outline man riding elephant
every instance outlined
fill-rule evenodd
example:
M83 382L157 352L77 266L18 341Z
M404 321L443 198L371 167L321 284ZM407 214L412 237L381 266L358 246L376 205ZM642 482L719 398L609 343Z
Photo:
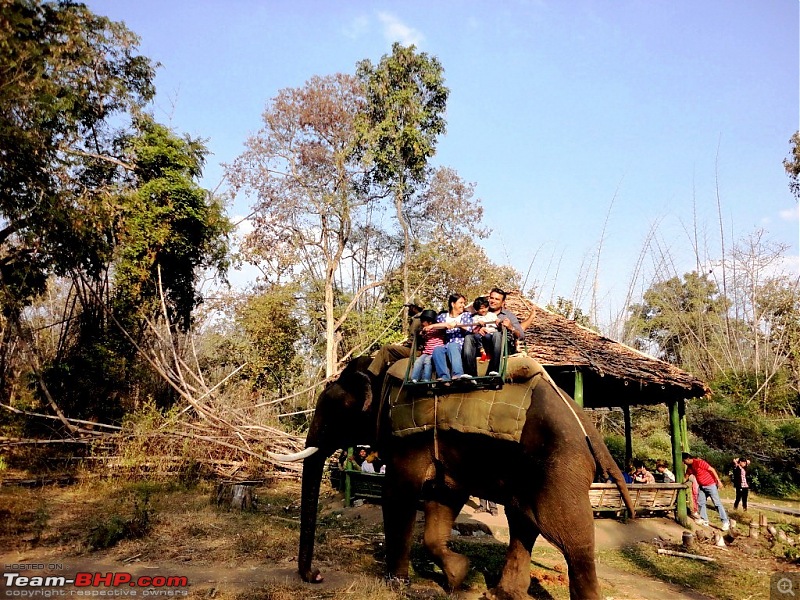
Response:
M463 356L464 372L474 377L477 376L477 356L480 348L483 347L489 357L489 362L486 375L493 376L499 375L502 352L503 331L506 331L506 339L510 354L515 352L516 340L523 337L524 332L516 315L510 311L504 308L507 293L499 288L493 288L488 296L489 304L489 311L496 314L497 320L497 331L489 332L482 328L466 337L463 346Z
M407 339L399 344L386 344L380 348L371 361L367 370L373 376L373 380L381 382L389 366L396 361L410 356L413 345L414 338L420 333L421 327L419 316L422 312L423 308L417 300L412 300L403 305L408 308L408 320Z

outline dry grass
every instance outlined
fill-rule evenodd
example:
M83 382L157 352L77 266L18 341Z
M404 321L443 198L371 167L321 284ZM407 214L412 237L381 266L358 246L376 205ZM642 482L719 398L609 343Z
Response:
M30 489L10 486L0 487L0 547L17 551L20 556L44 555L61 560L73 557L91 565L95 561L131 566L131 556L145 564L169 565L176 570L194 569L196 584L191 587L191 596L227 600L271 600L350 599L383 600L448 598L441 587L442 575L416 541L412 553L412 586L399 591L382 584L383 563L382 528L378 510L341 509L341 501L324 485L314 563L330 576L325 587L302 585L295 576L299 520L299 483L284 481L258 488L256 509L250 512L228 511L213 504L214 484L203 482L191 486L166 482L99 480L65 487L51 486ZM658 555L654 544L640 544L623 549L601 551L597 562L615 573L624 573L653 582L670 582L696 590L714 598L765 597L770 573L780 569L797 570L797 565L783 556L779 547L775 555L769 545L749 548L747 555L733 546L728 552L702 547L719 559L711 565ZM497 582L507 547L503 545L456 537L451 544L470 558L474 567L459 597L472 600ZM148 534L141 538L125 538L106 551L91 551L86 526L113 518L128 519L135 515L135 502L147 496L152 517ZM562 600L569 596L563 557L553 548L537 546L532 563L530 596ZM768 512L769 521L792 534L800 530L797 519ZM620 596L615 577L605 576L603 582L603 595ZM218 583L244 570L238 585L201 584L207 574Z

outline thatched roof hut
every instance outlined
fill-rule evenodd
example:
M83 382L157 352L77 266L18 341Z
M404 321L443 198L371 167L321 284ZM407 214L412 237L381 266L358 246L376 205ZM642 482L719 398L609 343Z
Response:
M619 407L638 405L668 404L675 401L706 396L711 392L706 383L689 373L579 325L574 321L535 305L516 292L510 292L505 305L523 321L535 309L534 319L526 330L524 339L527 353L543 365L564 390L574 394L575 372L581 372L583 380L583 404L585 408Z

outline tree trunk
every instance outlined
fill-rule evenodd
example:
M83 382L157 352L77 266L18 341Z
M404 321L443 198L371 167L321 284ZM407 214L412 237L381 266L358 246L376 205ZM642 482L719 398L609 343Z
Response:
M404 303L410 300L409 292L408 265L410 254L410 239L409 226L403 214L404 194L405 187L404 183L400 183L395 194L395 205L398 222L403 232L404 246L403 271L403 285Z
M251 510L254 504L253 483L242 482L238 483L225 482L218 484L216 492L216 505L228 507L238 510Z
M337 346L334 309L333 278L333 271L329 268L326 274L324 303L326 331L326 377L330 377L336 372L337 362Z

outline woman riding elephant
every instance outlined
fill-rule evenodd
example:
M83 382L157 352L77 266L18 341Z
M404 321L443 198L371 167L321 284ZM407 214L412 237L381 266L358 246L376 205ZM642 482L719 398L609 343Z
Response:
M433 349L432 360L437 374L440 380L447 382L453 379L458 379L465 377L462 359L462 350L464 339L472 326L472 314L465 311L466 299L462 294L451 294L448 299L448 311L440 313L435 324L427 326L423 329L445 329L445 336L444 345Z

